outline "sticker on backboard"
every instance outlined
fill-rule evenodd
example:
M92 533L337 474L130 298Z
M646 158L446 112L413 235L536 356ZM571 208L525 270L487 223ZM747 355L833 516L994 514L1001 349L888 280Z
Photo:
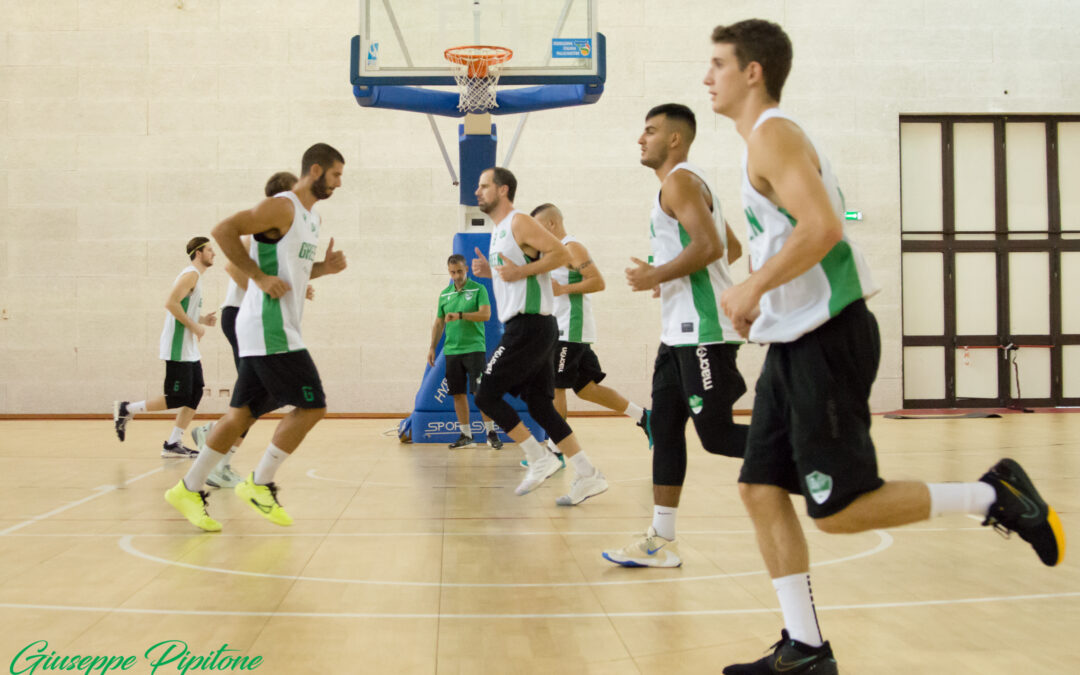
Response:
M379 42L375 41L369 44L367 54L367 68L373 70L378 68L379 48Z
M592 58L592 42L591 38L579 39L562 39L556 38L552 40L552 58Z

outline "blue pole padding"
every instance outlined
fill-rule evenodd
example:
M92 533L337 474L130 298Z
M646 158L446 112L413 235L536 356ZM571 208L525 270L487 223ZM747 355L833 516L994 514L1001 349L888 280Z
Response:
M484 171L496 165L496 155L497 139L496 126L492 123L490 134L466 135L463 123L459 127L459 165L460 169L459 200L462 205L477 206L477 200L475 195L480 175Z

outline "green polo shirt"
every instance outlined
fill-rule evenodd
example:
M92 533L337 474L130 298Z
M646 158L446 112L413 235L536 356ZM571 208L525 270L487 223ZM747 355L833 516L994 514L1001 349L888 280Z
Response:
M452 281L439 297L437 317L442 318L448 314L462 312L467 313L479 311L479 307L491 305L486 288L472 279L467 279L461 291L457 290ZM445 324L445 341L443 349L444 354L452 355L486 351L484 322L456 320Z

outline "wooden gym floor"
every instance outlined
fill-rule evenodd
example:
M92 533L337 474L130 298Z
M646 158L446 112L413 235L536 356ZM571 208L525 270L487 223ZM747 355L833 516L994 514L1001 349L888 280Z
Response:
M169 422L136 420L129 427L127 443L117 443L109 421L0 421L0 661L10 673L29 666L27 655L135 655L134 673L152 671L146 651L164 640L183 640L193 656L207 656L227 643L235 655L261 656L260 673L716 673L727 663L756 659L778 638L782 620L736 488L737 461L705 454L691 431L690 466L678 522L682 569L621 569L601 559L600 550L622 546L651 523L651 457L640 431L626 418L577 418L571 420L589 455L610 479L611 490L576 507L554 506L572 478L569 467L524 498L512 493L522 473L519 448L450 451L437 445L399 445L389 420L325 420L280 471L281 500L296 522L291 528L276 528L226 491L213 491L208 510L225 525L220 534L198 532L163 502L162 493L184 474L189 461L157 457ZM1019 538L1006 541L971 517L948 517L904 528L846 536L824 535L807 523L820 622L844 673L1064 673L1077 671L1073 641L1080 627L1080 569L1076 552L1057 568L1046 568ZM1003 455L1018 459L1062 518L1068 536L1080 546L1080 414L1013 414L998 420L874 420L882 476L893 479L974 480ZM245 472L258 460L276 421L257 424L233 464ZM182 672L177 661L156 672Z

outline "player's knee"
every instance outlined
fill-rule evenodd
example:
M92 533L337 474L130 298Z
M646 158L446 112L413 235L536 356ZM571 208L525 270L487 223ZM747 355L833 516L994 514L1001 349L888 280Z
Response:
M771 485L759 484L745 483L739 482L739 493L742 500L749 513L761 513L773 508L777 502L778 492L780 489ZM786 492L782 494L786 498Z

